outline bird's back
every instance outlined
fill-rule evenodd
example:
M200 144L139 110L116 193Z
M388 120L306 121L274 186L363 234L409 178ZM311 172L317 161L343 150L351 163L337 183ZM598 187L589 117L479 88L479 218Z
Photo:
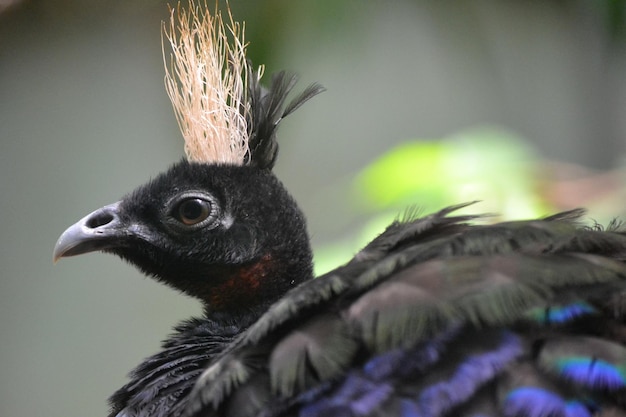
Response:
M272 306L267 313L229 345L203 373L181 409L201 415L404 416L485 415L503 416L621 415L626 411L626 235L615 225L607 230L579 226L580 211L572 211L540 220L502 223L488 226L469 226L470 216L449 216L456 206L420 219L395 223L344 266L296 288Z

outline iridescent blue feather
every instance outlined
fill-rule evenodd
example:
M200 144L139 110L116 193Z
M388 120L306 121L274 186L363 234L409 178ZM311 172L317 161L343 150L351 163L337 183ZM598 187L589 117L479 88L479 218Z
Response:
M612 391L626 387L626 376L623 370L616 366L605 361L599 359L587 357L571 357L558 360L555 364L561 375L566 378L591 389L606 389Z

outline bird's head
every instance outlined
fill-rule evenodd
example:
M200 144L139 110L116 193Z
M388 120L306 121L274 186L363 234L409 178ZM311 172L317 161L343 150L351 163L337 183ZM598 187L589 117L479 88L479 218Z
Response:
M233 310L242 307L248 308L273 302L289 288L311 277L311 254L303 215L282 185L270 171L250 166L195 163L181 161L148 183L138 188L118 202L101 208L86 216L66 230L59 239L54 251L54 259L96 251L102 251L118 255L157 279L205 302L207 307L214 310Z
M276 129L281 120L322 89L319 85L312 85L287 104L286 99L295 82L295 77L280 73L273 77L267 89L260 86L261 71L253 71L245 57L242 27L232 21L225 27L219 13L214 18L205 10L193 8L188 13L183 10L172 11L171 27L165 33L173 51L171 65L167 70L166 85L185 140L187 158L117 202L94 211L66 230L58 240L54 252L54 259L95 251L102 251L119 255L158 280L200 299L213 311L229 311L262 308L274 301L288 289L312 276L311 255L304 218L294 201L271 171L277 156Z

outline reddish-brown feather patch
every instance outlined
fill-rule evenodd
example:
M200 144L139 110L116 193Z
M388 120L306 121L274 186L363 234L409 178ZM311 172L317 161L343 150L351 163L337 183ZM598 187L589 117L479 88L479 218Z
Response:
M272 269L273 259L269 254L265 254L258 262L244 266L238 269L226 280L212 289L209 298L210 306L217 310L234 308L238 309L246 305L251 305L259 297L263 295L262 287L266 278Z

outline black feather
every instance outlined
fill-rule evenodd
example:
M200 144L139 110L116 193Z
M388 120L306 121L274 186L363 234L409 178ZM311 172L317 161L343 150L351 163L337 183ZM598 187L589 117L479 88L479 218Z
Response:
M578 217L568 213L540 220L502 223L494 226L472 226L454 221L446 222L437 214L411 223L393 225L364 251L345 266L291 291L232 344L213 366L219 368L238 356L237 350L247 351L255 346L275 345L267 360L267 372L271 375L287 375L274 380L274 398L267 398L266 409L281 409L287 398L300 398L324 385L324 381L351 381L349 370L363 361L363 349L375 357L399 349L409 352L453 327L463 326L465 338L454 339L447 347L456 349L457 369L443 362L428 373L411 377L422 382L412 387L405 379L404 390L420 392L443 383L442 378L452 378L446 384L458 385L462 374L473 368L463 362L469 358L468 341L487 348L480 329L508 327L519 330L520 349L532 350L531 341L545 333L590 332L592 328L580 322L581 315L573 315L562 323L546 322L541 329L525 326L531 310L561 303L564 292L597 304L599 292L623 286L626 280L626 265L609 257L622 251L626 244L624 235L590 230L577 226ZM477 403L494 410L512 403L483 393L483 385L493 384L493 390L508 389L513 392L519 385L506 382L508 373L537 368L542 382L529 392L515 391L516 395L542 393L541 389L560 383L543 371L546 354L539 355L537 365L530 362L523 367L507 362L518 355L509 356L495 351L479 360L497 360L501 370L489 374L462 398L456 398L450 404L473 403L474 395L482 397ZM355 341L362 344L360 349L350 347L334 369L347 369L343 377L331 371L325 379L304 359L304 353L294 353L288 361L282 346L298 339L301 331L307 334L304 346L323 345L325 339L349 334L349 339L336 343L337 348L352 346ZM304 323L315 322L322 327L326 311L340 311L344 322L334 331L330 323L325 329L336 334L321 333L316 342ZM226 381L216 372L190 395L193 405L196 391L213 390ZM390 397L381 402L392 411L401 394L387 393ZM605 329L611 320L593 310L593 323L603 320ZM225 396L211 397L220 404L231 404ZM429 227L415 226L441 225L439 235ZM565 384L561 389L569 395L574 389ZM397 370L389 378L397 378L402 372ZM483 395L492 399L487 407ZM329 353L334 349L332 344L326 343ZM203 408L200 401L194 403L197 409ZM614 326L625 328L618 320ZM309 290L311 297L303 297Z
M273 169L278 153L278 144L276 140L276 134L278 126L282 119L290 114L311 98L325 90L320 84L313 84L309 86L300 94L285 105L287 98L297 82L297 77L284 71L273 75L269 88L266 89L260 85L258 77L252 69L249 75L249 95L250 119L247 120L250 152L249 159L245 163L264 169Z

